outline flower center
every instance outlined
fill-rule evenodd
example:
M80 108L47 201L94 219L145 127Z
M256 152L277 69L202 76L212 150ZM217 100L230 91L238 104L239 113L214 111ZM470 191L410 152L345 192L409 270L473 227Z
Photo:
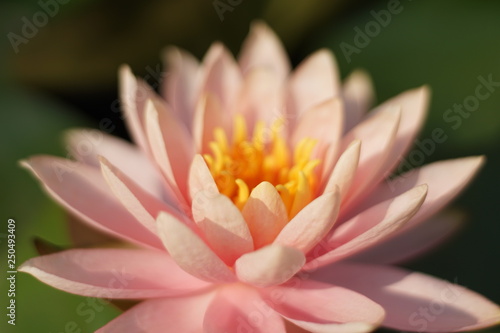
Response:
M214 140L208 144L212 154L205 154L204 158L214 178L220 192L229 197L241 210L249 197L251 190L264 181L269 182L275 186L288 211L289 218L293 218L296 214L312 200L317 181L317 177L313 169L321 163L318 159L311 159L311 154L317 141L310 138L305 138L300 141L292 152L282 134L283 124L283 119L275 121L272 126L266 127L265 122L258 122L255 126L252 136L248 136L246 122L242 116L236 116L234 124L233 139L230 143L224 130L220 128L214 129Z

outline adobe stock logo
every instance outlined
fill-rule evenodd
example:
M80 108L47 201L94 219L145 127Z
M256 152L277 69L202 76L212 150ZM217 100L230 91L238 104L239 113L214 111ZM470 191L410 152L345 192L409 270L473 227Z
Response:
M500 81L494 81L491 73L486 78L481 75L477 77L478 83L474 91L474 93L464 98L462 103L455 103L452 108L447 109L443 114L443 120L447 123L451 124L452 129L456 130L460 128L464 119L468 119L471 115L473 113L479 109L481 102L487 100L495 91L500 85Z
M353 45L346 42L340 43L340 48L348 64L351 63L353 54L359 54L371 43L372 39L378 36L382 31L385 28L392 22L393 16L400 14L404 8L400 0L389 0L387 4L387 9L383 9L378 11L373 10L369 11L373 19L369 21L364 25L364 30L357 26L353 29L356 33L353 39Z
M48 24L50 18L55 17L58 13L61 5L67 4L70 0L39 0L38 4L41 9L32 15L31 20L24 15L21 19L22 25L20 35L13 32L10 32L6 35L16 55L19 51L20 44L26 44L38 34L40 28L41 28Z
M225 12L234 12L232 11L244 1L242 0L224 0L226 1L220 0L214 0L212 4L221 22L223 22L225 18L224 15Z

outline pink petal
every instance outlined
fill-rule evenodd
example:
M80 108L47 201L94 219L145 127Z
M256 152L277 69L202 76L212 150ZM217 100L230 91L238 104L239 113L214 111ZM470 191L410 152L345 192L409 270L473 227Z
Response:
M362 142L361 151L357 170L350 190L347 194L346 201L346 206L352 205L359 196L364 194L373 184L382 170L386 160L390 154L395 141L401 115L400 109L388 109L383 112L381 112L356 126L343 138L343 146L346 147L354 140L358 139Z
M403 174L396 178L380 184L359 208L369 207L381 201L386 200L406 191L416 184L428 183L429 191L426 200L420 210L410 222L407 227L413 226L423 221L441 209L459 194L472 179L485 162L484 156L470 157L436 162Z
M236 261L235 266L236 273L240 281L251 284L256 286L263 287L280 284L285 282L291 278L301 269L305 262L305 257L301 250L276 244L271 244L253 252L243 255Z
M178 199L182 202L182 198L187 198L187 184L188 170L194 153L190 135L187 130L167 106L159 101L149 101L146 107L146 128L149 142L152 154Z
M19 271L28 273L45 283L60 290L85 296L104 298L150 298L183 295L210 287L208 283L197 279L181 270L176 264L166 253L157 251L134 249L74 249L33 258L24 263L19 267Z
M104 178L114 194L128 211L143 225L152 232L156 234L156 218L159 212L166 211L171 214L179 216L180 212L175 208L166 204L150 195L139 187L135 182L130 179L103 157L101 157L101 168Z
M306 321L294 320L290 318L283 317L297 326L301 329L300 333L304 332L325 333L367 333L372 332L376 329L377 325L371 325L366 323L358 322L353 322L341 324L323 323L310 322Z
M333 191L336 185L339 189L340 198L343 199L350 187L354 179L358 164L361 146L361 141L355 139L346 149L342 154L336 164L329 178L326 183L323 193Z
M162 248L160 240L137 221L118 201L108 187L98 169L84 164L56 157L44 156L37 156L24 161L22 165L34 174L41 182L48 194L53 197L56 201L81 220L93 227L119 238L150 247Z
M209 61L205 62L205 76L202 82L201 96L208 94L212 94L216 96L220 102L224 112L231 112L231 110L235 101L235 97L240 89L242 81L241 73L239 68L233 57L227 49L221 44L215 44L209 52L211 53Z
M239 63L244 74L255 68L265 68L274 73L277 78L282 81L286 78L290 70L290 65L286 51L281 42L274 32L263 22L257 22L252 24L249 34L243 45L239 58Z
M306 253L312 248L328 233L335 223L338 213L340 204L338 187L334 191L325 193L310 203L295 216L283 229L276 238L275 243L296 248Z
M393 233L404 225L410 218L414 216L424 201L427 193L427 185L420 185L408 191L394 199L388 200L361 213L355 217L341 225L337 229L333 230L332 235L326 239L326 244L320 244L319 246L329 249L334 249L321 256L317 257L311 261L306 266L306 270L315 267L321 267L336 261L343 259L371 246L379 242Z
M342 101L338 98L331 98L313 106L302 114L292 136L292 146L294 146L301 140L305 138L311 138L318 139L318 141L335 142L339 139L342 134L343 110Z
M331 266L316 273L313 278L331 282L356 291L370 298L382 306L386 311L386 317L383 325L397 330L427 332L455 332L469 330L476 330L500 323L500 307L478 294L463 287L430 276L393 267L385 266L348 263L344 262Z
M401 119L395 143L379 177L380 180L388 176L388 170L392 170L400 161L414 143L415 139L422 127L427 113L430 96L430 89L426 86L407 91L389 100L378 107L372 112L375 114L391 107L400 107L402 112Z
M351 290L325 283L315 281L305 278L296 277L282 286L276 286L262 291L263 298L270 307L298 326L313 332L340 332L344 333L355 332L370 332L384 319L384 309L368 298Z
M159 333L165 333L168 328L168 332L197 333L203 333L203 319L208 306L213 298L214 293L204 293L196 295L179 297L155 299L147 300L135 306L119 316L100 329L95 333L113 333L136 332Z
M428 88L424 87L405 92L391 99L379 106L369 114L368 118L359 125L360 126L364 123L368 123L373 119L390 110L396 109L401 110L400 120L397 131L391 141L390 147L384 151L383 155L378 157L376 166L369 166L371 171L369 179L363 179L362 186L358 186L357 181L353 187L357 189L348 202L344 208L344 212L352 212L353 207L359 207L359 203L385 178L389 177L393 169L401 159L413 143L416 136L421 128L425 118L430 94ZM360 163L360 170L364 164L361 158Z
M288 217L286 208L279 194L274 186L268 182L262 182L253 189L245 205L242 210L242 214L247 224L253 239L255 249L260 248L273 242L276 237L283 228L288 222Z
M294 113L298 118L307 110L316 105L339 95L340 91L340 81L336 62L333 54L328 49L322 49L312 54L301 63L293 73L290 79L290 86L289 91L292 105L290 106L295 110Z
M249 130L252 130L256 121L259 120L264 121L266 124L271 125L279 120L283 119L284 98L283 95L283 84L274 73L265 68L254 68L247 73L243 81L236 107L236 113L244 115L246 119Z
M210 191L201 191L193 198L192 205L192 210L193 218L202 232L208 243L214 251L227 265L232 266L235 260L245 253L249 252L253 250L253 240L247 225L241 213L227 196Z
M298 142L304 138L318 139L312 158L319 158L323 160L323 170L330 170L338 148L342 134L343 119L344 113L342 102L339 98L331 98L319 104L304 112L300 118L291 138L292 146L296 146ZM328 149L332 149L329 154L326 153Z
M360 122L360 121L369 109L373 102L375 97L373 86L370 76L365 71L356 70L348 76L343 86L343 96L345 103L345 130L347 131L351 129Z
M208 246L199 236L184 223L178 220L173 216L166 213L160 213L157 219L158 231L160 237L169 253L179 266L188 273L205 281L218 282L232 282L236 280L233 272L229 268Z
M155 94L146 82L135 77L128 66L122 66L119 71L120 91L120 98L122 110L126 120L126 124L134 142L138 144L144 152L149 152L149 147L144 130L144 114L146 101L151 98L154 98Z
M100 164L98 156L103 156L120 169L129 177L134 180L145 190L159 199L163 198L165 195L161 176L151 162L144 152L137 147L124 140L119 138L94 129L75 129L66 132L65 139L68 150L73 158L85 163L99 168Z
M200 67L198 62L192 55L185 51L174 47L169 47L164 53L164 57L167 69L164 85L162 86L163 95L183 122L187 128L191 128L196 99L198 97L200 86Z
M198 153L210 153L209 143L214 140L214 130L219 127L225 130L226 133L231 133L230 125L230 119L225 114L218 100L218 98L211 94L207 94L200 98L196 107L193 123L193 139Z
M209 191L215 193L219 193L217 186L211 173L205 161L201 155L195 155L191 164L188 182L190 198L194 198L197 193L201 191Z
M247 286L241 285L226 286L219 290L212 302L209 306L204 319L204 333L239 332L266 333L272 332L275 333L286 333L284 322L280 315L273 311L260 297L257 291Z
M353 261L370 263L387 264L403 262L429 251L457 232L463 224L464 216L456 213L444 213L424 221L416 226L408 228L404 228L396 235L356 255L352 259Z
M201 69L203 73L203 74L206 78L206 71L211 68L219 57L224 48L224 46L221 42L217 41L211 44L208 50L203 57L203 59L201 65Z

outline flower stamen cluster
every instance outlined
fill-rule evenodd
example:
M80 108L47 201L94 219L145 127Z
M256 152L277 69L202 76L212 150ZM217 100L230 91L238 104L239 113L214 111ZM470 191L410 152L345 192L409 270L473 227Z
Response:
M230 198L241 209L249 198L251 190L265 180L276 187L291 219L312 200L317 183L316 167L320 164L322 160L310 158L318 140L303 137L292 152L282 133L283 129L283 119L278 119L268 129L263 121L258 121L250 138L249 136L245 119L241 116L236 116L234 124L234 133L230 142L225 131L221 127L214 129L214 140L208 144L211 152L203 155L220 192Z

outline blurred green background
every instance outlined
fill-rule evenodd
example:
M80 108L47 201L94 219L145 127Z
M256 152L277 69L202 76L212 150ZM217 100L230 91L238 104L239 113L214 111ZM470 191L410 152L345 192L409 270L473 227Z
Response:
M335 51L343 78L355 68L364 68L373 76L379 102L410 88L429 83L433 93L430 115L420 139L429 138L433 129L442 127L449 139L437 146L435 152L426 158L425 163L443 159L484 154L489 160L475 181L453 205L468 214L467 224L457 236L434 252L405 266L462 284L500 303L500 241L500 175L500 89L494 92L455 130L443 117L445 111L474 93L480 76L500 81L500 1L403 0L399 2L397 14L392 14L388 23L370 32L371 36L360 42L358 33L375 22L375 13L388 9L390 1L344 1L302 0L238 1L220 16L214 8L214 2L205 0L121 2L117 1L76 0L50 7L55 1L4 0L0 6L3 41L0 51L0 112L1 194L0 265L5 272L7 219L12 218L16 221L18 265L36 254L31 241L38 236L60 245L69 245L64 222L65 214L42 193L37 183L17 165L18 160L33 154L66 154L59 138L63 130L77 126L98 127L99 119L110 118L117 127L113 134L127 137L116 109L116 70L121 63L129 63L135 72L155 86L161 78L159 53L164 46L171 44L181 45L200 58L213 40L222 40L236 53L252 19L263 18L282 37L295 65L316 48L327 47ZM55 290L24 274L17 274L17 326L8 326L2 310L0 332L93 332L120 312L110 306L96 309L94 318L88 322L76 310L88 300ZM40 23L26 40L17 39L26 23L35 19ZM2 277L0 284L0 308L8 306L6 280ZM50 12L45 23L38 12ZM499 327L484 332L500 332Z

